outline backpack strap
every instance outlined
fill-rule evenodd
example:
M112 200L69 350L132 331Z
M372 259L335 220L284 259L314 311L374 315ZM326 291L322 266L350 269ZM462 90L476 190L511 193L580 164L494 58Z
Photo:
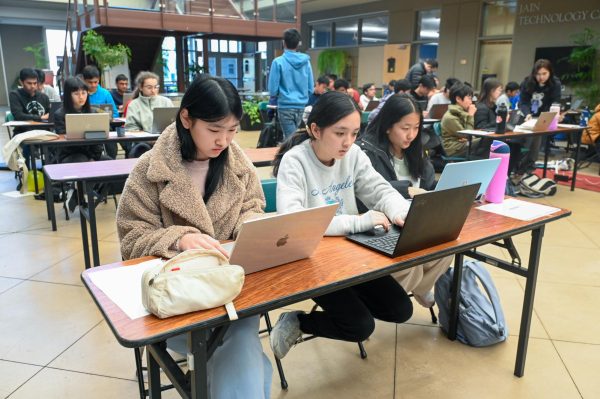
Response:
M491 301L492 306L496 319L496 324L504 329L506 325L504 315L501 307L500 306L500 299L490 274L479 262L472 261L464 262L463 268L469 269L481 282L483 287Z

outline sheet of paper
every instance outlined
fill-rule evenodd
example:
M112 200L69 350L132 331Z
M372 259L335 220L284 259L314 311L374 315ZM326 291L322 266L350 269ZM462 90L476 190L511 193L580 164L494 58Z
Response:
M153 133L141 131L128 131L127 133L126 131L126 136L141 137L156 137L159 135Z
M480 130L472 130L468 129L466 130L461 130L457 133L464 134L470 134L483 135L487 135L494 134L495 132Z
M1 126L20 126L29 125L32 123L29 121L8 121L10 122L6 122Z
M572 124L563 124L559 123L557 126L560 128L578 129L582 127L581 126Z
M121 267L96 272L89 275L92 282L118 306L129 318L134 319L142 317L150 314L144 307L142 301L142 296L141 283L143 272L149 268L164 262L160 259L149 260L133 266Z
M552 207L535 203L514 199L506 199L501 203L490 203L477 207L477 209L521 220L528 221L560 211L559 208Z

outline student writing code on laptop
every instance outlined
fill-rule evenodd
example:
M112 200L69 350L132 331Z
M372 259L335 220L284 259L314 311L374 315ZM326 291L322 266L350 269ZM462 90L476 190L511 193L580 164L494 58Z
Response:
M141 71L136 78L137 89L140 95L131 101L128 106L127 110L125 128L127 130L133 130L151 132L153 121L153 109L159 107L173 107L171 100L158 94L160 86L158 85L159 79L157 75L151 72L145 71Z
M157 140L150 156L141 157L126 182L117 213L117 225L122 257L128 259L151 255L170 258L184 250L196 248L210 248L222 251L219 240L229 240L236 237L243 222L262 215L265 200L255 169L242 150L233 140L242 116L241 100L234 86L224 78L202 75L194 80L183 97L176 124L166 129ZM272 367L264 353L258 336L259 315L238 320L230 324L221 344L212 355L207 371L210 396L214 398L237 397L239 392L250 398L268 398L270 393ZM185 333L167 340L167 347L181 353L187 353Z
M361 116L358 106L345 94L338 92L327 92L321 96L309 115L306 130L299 131L282 146L274 164L274 174L277 178L277 211L282 213L324 205L331 202L339 203L338 209L325 234L330 235L340 235L371 230L378 224L389 230L391 224L402 225L410 204L386 181L374 170L365 154L354 144L360 127ZM275 356L282 359L303 333L340 340L355 342L368 338L374 330L374 319L402 324L412 316L412 303L399 283L389 275L364 283L314 298L322 310L308 313L296 311L282 314L270 336L271 345ZM374 210L359 216L355 197Z

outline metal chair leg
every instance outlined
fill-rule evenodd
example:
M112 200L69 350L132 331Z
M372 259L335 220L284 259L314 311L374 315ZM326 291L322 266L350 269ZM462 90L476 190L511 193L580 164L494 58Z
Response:
M140 399L146 399L146 392L144 384L143 370L142 363L142 354L143 348L134 348L135 359L136 367L136 372L138 381L138 385L140 397Z
M284 371L281 363L281 359L275 358L275 360L278 372L280 379L281 388L284 390L288 390L288 383L285 377ZM270 335L272 330L272 326L270 318L268 312L265 312L263 315L265 319L266 327L267 325L266 331ZM261 331L258 333L263 332L265 331Z
M433 324L437 324L438 320L436 316L433 307L434 309L434 305L432 305L429 309L431 315L431 319Z
M357 343L358 345L361 359L366 359L367 357L367 353L364 347L363 342L360 341Z

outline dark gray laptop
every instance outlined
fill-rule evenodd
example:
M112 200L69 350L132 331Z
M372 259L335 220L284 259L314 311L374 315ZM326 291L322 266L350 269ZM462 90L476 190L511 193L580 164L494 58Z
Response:
M395 257L454 240L459 236L480 187L480 183L445 190L429 192L417 195L413 199L403 227L394 226L388 232L373 230L369 232L350 235L346 237L352 241L378 252L391 257Z
M442 118L447 111L448 109L448 104L433 104L430 109L429 112L428 117L431 119L442 119Z
M153 109L153 118L152 129L150 133L155 134L161 134L167 126L174 122L179 108L175 107L158 107Z

